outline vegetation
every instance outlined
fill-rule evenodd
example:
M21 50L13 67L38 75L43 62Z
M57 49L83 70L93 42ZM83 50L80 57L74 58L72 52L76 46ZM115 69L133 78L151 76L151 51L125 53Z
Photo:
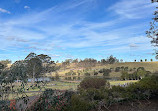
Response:
M86 78L80 83L79 88L82 89L86 89L93 88L98 89L107 85L108 83L105 79L101 78Z
M113 64L119 62L118 58L117 60L116 57L113 57L112 55L106 59L102 59L99 61L95 60L97 59L90 58L86 58L83 60L73 59L75 60L69 59L65 59L67 60L63 61L61 67L65 68L64 69L64 70L69 66L72 64L73 64L77 67L86 68L90 68L94 67L98 64L102 65L109 64Z
M152 76L144 78L143 79L136 83L130 84L129 85L125 87L117 86L113 86L112 88L106 87L102 87L98 88L92 87L91 86L85 89L85 87L84 86L82 91L82 87L79 87L79 94L76 94L72 96L70 104L69 111L77 111L81 110L84 111L88 111L94 109L100 110L103 108L109 110L109 108L112 104L121 102L122 101L131 101L131 103L136 100L146 100L147 103L149 99L153 97L158 96L158 77L156 76ZM93 80L93 78L91 78L83 80L85 84L85 81L90 81L90 79ZM98 85L100 85L96 82L93 84ZM81 82L80 85L84 83L82 82ZM139 104L141 104L140 102Z
M151 38L152 39L151 42L152 45L157 47L158 45L158 26L157 28L158 24L158 12L157 9L154 13L153 21L151 22L150 23L150 28L147 32L146 30L147 37ZM156 57L154 58L158 59L158 52L156 49L155 55L156 53ZM151 0L152 3L157 2L158 2L157 0ZM153 61L152 58L151 61ZM157 8L158 10L158 7L156 7Z
M47 89L40 97L37 102L36 102L34 106L33 106L28 110L34 111L38 111L36 110L41 111L45 110L50 111L59 111L68 109L66 107L66 106L68 107L70 99L73 93L74 92L68 91L56 91L49 89Z
M145 105L150 105L150 101L154 98L158 99L158 62L153 62L153 59L143 59L135 60L132 62L126 62L122 59L118 59L112 55L106 58L98 60L91 58L86 58L82 60L78 59L67 59L61 63L58 61L54 62L50 56L43 54L38 55L32 52L23 60L18 60L12 63L12 61L8 59L0 61L0 109L3 111L14 111L18 110L39 111L93 111L110 110L111 106L116 105L123 104L128 102L128 105L132 107L130 110L135 110L132 108L135 108L142 105L142 100ZM150 29L146 32L147 36L152 39L151 44L157 47L158 45L158 11L155 11L153 20L150 24ZM35 100L31 104L31 106L28 105L29 99L35 97ZM50 77L51 81L44 81L45 77ZM155 51L156 59L158 59L158 50ZM158 0L151 0L151 3L158 2ZM4 13L7 11L1 9ZM23 108L24 104L28 106ZM135 107L135 103L137 106Z
M151 73L150 71L146 71L143 67L139 67L137 70L132 73L129 74L126 70L124 70L122 71L122 75L121 76L122 80L138 80L148 76L152 74Z
M6 101L9 99L10 95L17 95L13 98L24 99L24 101L28 101L25 99L27 96L26 90L29 91L29 89L34 89L38 88L40 92L41 91L45 84L45 83L43 80L42 83L39 81L38 80L38 78L44 75L45 75L45 73L53 71L56 69L54 63L49 56L41 54L39 55L34 54L36 53L31 53L23 60L21 60L14 62L9 68L7 64L12 62L8 60L4 60L0 62L0 100L4 102L3 103L0 107L2 108L0 109L8 110L9 107L8 106L9 103ZM28 85L28 80L29 78L33 78L33 83L32 85ZM37 80L37 81L35 81L35 77ZM15 109L15 108L16 107L12 108Z

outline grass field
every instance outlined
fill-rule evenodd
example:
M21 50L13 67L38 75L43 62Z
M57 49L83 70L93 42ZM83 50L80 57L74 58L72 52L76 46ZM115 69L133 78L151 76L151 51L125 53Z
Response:
M154 72L158 71L158 62L126 62L122 63L119 63L103 65L104 66L98 66L91 68L90 72L93 72L93 70L99 71L97 70L104 68L108 69L112 68L115 69L117 67L128 67L129 69L141 67L144 67L147 71ZM50 88L50 89L63 90L76 90L78 85L79 85L79 82L78 81L70 82L71 81L67 82L63 82L64 80L62 81L53 81L47 84L41 91L45 91L43 90ZM59 76L65 76L65 73L69 72L70 70L74 70L72 71L76 72L81 68L76 67L76 69L72 63L66 70L59 70L58 72ZM109 81L110 83L110 85L122 85L128 83L134 83L138 81L136 80L128 80L126 81ZM39 88L33 88L35 89L29 88L31 89L27 90L28 91L27 95L30 96L38 94ZM119 77L121 76L121 72L116 72L112 71L110 74L110 77ZM9 96L10 99L14 97L16 97L16 95L14 94L10 95ZM102 76L102 74L98 74L98 76ZM26 85L26 88L30 86L30 85L29 83L27 87ZM30 91L38 91L36 92L30 93L32 92ZM48 76L53 76L54 74L50 75ZM82 70L83 69L79 70L82 71ZM81 76L83 76L82 74Z
M125 81L109 81L110 83L110 85L117 85L115 86L119 85L122 85L128 83L134 83L139 81L137 80L129 80Z
M77 83L73 82L74 83L69 82L54 81L53 81L49 83L45 86L45 88L40 91L44 91L45 89L49 89L64 90L77 90L77 86L79 85L79 82L75 82ZM134 83L138 81L139 80L128 80L126 81L109 81L110 85L113 85L111 86L116 85L116 86L118 85L122 85L126 83ZM33 89L30 88L27 93L24 93L28 96L32 96L40 94L42 92L38 92L41 90L37 88ZM14 99L20 97L22 97L22 94L16 95L18 94L9 94L9 99ZM26 87L28 87L27 85ZM35 92L32 92L33 91Z
M139 67L143 67L146 68L144 69L153 73L157 71L158 71L158 62L123 62L123 63L107 64L102 66L98 66L98 64L96 67L92 67L91 69L92 71L94 70L98 70L104 68L108 69L112 68L115 69L117 67L123 67L121 66L126 67L128 67L128 69L139 68ZM80 69L81 72L83 68L80 68L76 67L72 64L69 65L71 66L68 66L64 71L63 69L58 71L59 76L63 76L62 77L66 75L64 74L70 71L70 70L74 70L72 71L76 72ZM117 72L113 71L110 73L110 77L119 77L121 76L121 72ZM48 76L55 76L55 74L53 73L50 75ZM100 75L98 74L98 76L102 76ZM82 72L81 75L83 76Z

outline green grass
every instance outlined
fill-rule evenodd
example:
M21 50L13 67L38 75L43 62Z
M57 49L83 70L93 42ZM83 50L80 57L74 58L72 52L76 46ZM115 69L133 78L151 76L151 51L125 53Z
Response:
M71 90L69 89L74 90L76 90L78 85L80 84L78 83L65 82L57 81L53 81L49 83L44 87L46 88L41 90L44 91L44 90L49 88L49 89L64 90ZM110 85L119 85L120 84L121 85L125 83L133 83L139 81L137 80L128 80L126 81L109 81L110 83ZM14 99L22 96L22 94L19 94L18 96L15 94L9 94L9 95L8 99L11 100L9 99ZM26 92L27 96L32 96L37 95L40 93L38 92L35 92L31 93L27 93ZM37 88L33 89L29 89L28 91L39 91L39 89ZM56 84L57 85L52 85L52 84Z
M126 81L109 81L110 83L110 85L120 85L118 84L122 85L126 83L134 83L139 81L137 80L128 80Z

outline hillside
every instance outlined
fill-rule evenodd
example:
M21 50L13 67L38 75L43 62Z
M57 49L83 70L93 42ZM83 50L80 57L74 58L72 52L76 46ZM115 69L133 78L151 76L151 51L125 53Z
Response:
M110 67L113 71L110 73L110 77L119 77L121 76L121 72L115 72L115 68L118 67L128 67L129 71L131 69L137 68L136 69L140 67L144 67L146 71L149 71L153 73L157 71L158 71L158 62L125 62L121 63L116 63L112 64L100 65L97 64L96 66L89 69L88 72L90 72L90 73L94 71L94 70L97 71L100 69L104 68L106 69L110 69ZM59 75L59 76L64 77L65 77L65 73L68 73L69 71L78 72L78 71L82 73L81 74L80 76L84 76L83 73L83 71L84 73L86 69L84 68L78 67L73 63L70 64L70 65L65 68L62 68L58 71L57 71ZM55 76L55 74L53 73L50 75ZM102 74L98 74L98 76L102 76ZM78 76L77 74L76 76Z
M153 72L158 71L158 62L127 62L123 63L119 63L111 64L103 66L103 67L108 68L113 68L125 66L123 67L129 67L129 69L132 68L144 67L147 71Z

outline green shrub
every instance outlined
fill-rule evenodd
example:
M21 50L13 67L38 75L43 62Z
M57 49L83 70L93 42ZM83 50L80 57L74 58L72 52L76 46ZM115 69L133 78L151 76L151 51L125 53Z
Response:
M124 94L125 96L123 97L130 99L143 99L147 98L148 99L154 96L157 96L158 94L158 77L156 76L148 76L150 77L146 77L142 79L138 82L130 85L127 87L126 88L125 94Z
M71 103L70 101L71 105L67 108L67 111L88 111L92 109L92 104L91 104L80 96L81 95L76 95L76 94L72 96L71 99Z
M90 73L87 72L83 74L86 76L90 76Z
M97 76L98 74L98 72L94 72L94 75Z
M50 89L48 89L45 91L44 92L38 100L29 110L34 111L65 111L69 105L70 104L71 96L72 96L74 92L70 91L58 91Z
M94 88L98 89L102 87L107 85L108 83L105 79L101 78L86 78L82 81L81 82L79 85L79 88L87 89L90 88Z
M129 101L145 99L149 99L152 97L158 96L158 77L156 76L150 76L142 79L139 82L130 84L129 85L125 87L117 86L112 86L112 88L108 88L104 87L106 86L108 82L106 80L99 78L87 78L82 81L79 86L79 94L76 94L71 97L71 101L67 108L68 110L65 111L88 111L93 109L97 109L99 105L99 103L103 101L105 106L107 106L107 107L112 104L115 103L123 101Z
M120 67L116 67L115 70L115 72L119 72L120 71Z

